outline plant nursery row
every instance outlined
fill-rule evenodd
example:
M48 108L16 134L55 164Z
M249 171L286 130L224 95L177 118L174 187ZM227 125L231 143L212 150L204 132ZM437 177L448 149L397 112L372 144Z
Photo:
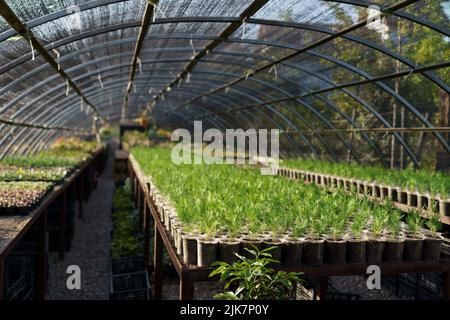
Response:
M0 215L26 215L38 206L42 200L52 189L56 185L63 183L66 178L77 168L90 158L100 147L96 142L90 142L84 141L74 138L64 138L59 140L48 150L32 156L23 157L9 156L0 160Z
M131 153L130 160L137 170L149 180L151 197L180 257L187 263L205 267L217 260L231 262L236 259L234 253L246 254L245 247L277 247L272 253L273 257L286 265L360 263L372 263L429 260L439 260L442 240L438 231L441 227L438 213L425 220L421 218L418 212L410 212L407 216L390 204L385 205L375 204L367 199L341 192L331 193L325 189L276 176L262 176L257 168L249 166L217 165L176 165L172 163L170 149L158 148L134 148Z
M324 161L295 158L297 159L287 159L282 161L282 166L290 168L342 177L349 178L399 187L411 191L418 191L435 195L439 195L444 198L450 198L450 176L445 173L431 170L419 169L415 169L393 170L378 166L371 166L355 164L337 163L333 163Z

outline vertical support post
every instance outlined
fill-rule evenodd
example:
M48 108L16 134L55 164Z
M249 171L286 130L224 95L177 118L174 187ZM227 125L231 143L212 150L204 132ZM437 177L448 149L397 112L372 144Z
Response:
M36 261L37 265L36 270L36 289L35 296L36 300L44 300L46 293L46 284L47 262L47 252L46 248L47 228L47 211L45 210L41 216L38 221L39 233L39 238L38 251Z
M191 281L184 280L182 276L180 279L180 286L179 299L182 300L193 300L194 296L194 283Z
M163 272L162 268L163 266L162 259L163 241L155 222L154 249L154 296L155 300L161 300L162 284L162 276Z
M83 217L83 200L84 196L83 187L84 182L83 173L81 173L78 180L79 186L79 218L82 219Z
M60 206L59 233L59 246L58 244L59 259L64 259L65 245L66 240L67 224L66 218L67 208L67 189L64 189L61 194L60 197L61 202Z
M319 290L318 295L320 300L325 300L325 296L327 292L328 286L328 282L329 278L327 277L322 277L324 276L320 277L319 278Z
M443 280L443 299L448 300L450 300L450 272L448 271L443 274L444 279Z
M144 266L146 270L147 270L149 263L150 236L150 219L149 208L145 200L144 203L144 210L143 214L144 228Z
M5 275L5 258L1 258L3 259L0 259L0 301L3 300L4 300L5 284L4 285Z

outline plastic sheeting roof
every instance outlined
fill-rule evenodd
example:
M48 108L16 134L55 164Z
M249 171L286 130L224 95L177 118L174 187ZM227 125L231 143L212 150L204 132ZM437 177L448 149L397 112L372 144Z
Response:
M438 127L443 108L448 104L450 73L450 1L381 0L370 2L355 0L333 1L309 0L165 0L155 1L129 0L0 0L0 90L0 156L10 153L30 153L46 147L48 143L63 133L78 134L81 129L90 130L95 118L117 123L121 118L136 118L147 109L161 127L191 127L193 120L203 120L205 127L228 128L278 128L284 131L282 142L294 153L310 154L336 161L348 156L357 161L376 157L386 164L392 136L410 162L419 166L423 145L431 144L450 152L448 131L417 132L419 127L430 128ZM382 13L381 20L367 24L368 7L375 5ZM35 47L40 44L57 65L51 63ZM404 131L392 129L395 109L396 127L416 128ZM27 30L18 30L21 22Z

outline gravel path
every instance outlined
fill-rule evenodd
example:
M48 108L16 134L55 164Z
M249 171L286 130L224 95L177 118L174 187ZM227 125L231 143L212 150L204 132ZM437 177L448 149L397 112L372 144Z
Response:
M104 300L109 299L110 285L110 259L109 250L110 246L111 214L110 216L114 186L112 169L114 158L115 145L110 145L110 151L106 167L99 179L97 188L91 195L88 202L84 204L84 219L75 218L75 234L72 243L72 247L70 252L66 252L64 260L60 261L58 259L57 253L52 253L49 258L49 269L48 292L47 300ZM69 265L76 265L80 267L81 271L81 290L71 290L67 289L66 282L69 275L65 273Z

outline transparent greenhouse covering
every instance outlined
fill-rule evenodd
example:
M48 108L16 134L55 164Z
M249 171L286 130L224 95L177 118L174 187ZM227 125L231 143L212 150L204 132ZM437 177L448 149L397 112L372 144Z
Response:
M437 149L444 153L450 153L448 126L450 68L450 1L381 0L369 2L356 0L332 1L306 0L127 0L0 0L0 157L13 153L31 153L44 149L55 139L63 135L81 135L92 132L95 122L117 123L122 119L138 118L147 111L160 128L191 128L194 120L202 120L204 128L279 128L282 133L281 142L285 153L310 155L336 161L349 157L358 162L373 158L386 165L393 140L409 164L420 166L427 156L427 148Z

